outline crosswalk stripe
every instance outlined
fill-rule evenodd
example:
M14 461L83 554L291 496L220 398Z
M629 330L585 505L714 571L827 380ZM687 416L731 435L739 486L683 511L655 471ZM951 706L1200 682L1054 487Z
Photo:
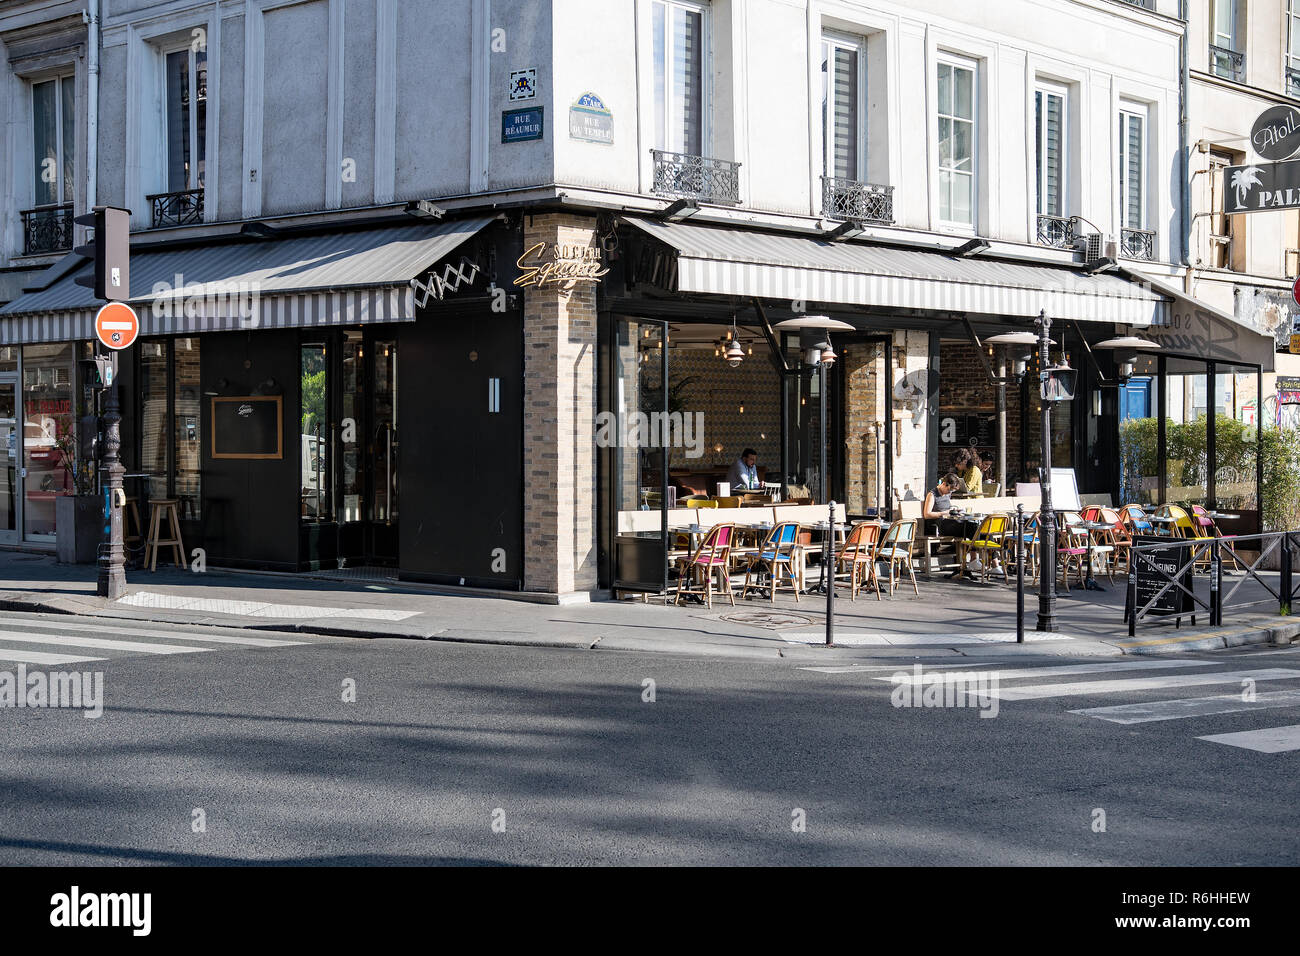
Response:
M991 695L1006 701L1046 699L1056 697L1094 695L1112 693L1140 691L1223 683L1234 683L1248 679L1261 680L1300 679L1300 670L1292 669L1269 668L1243 671L1190 674L1116 680L1033 685L1003 688L991 691Z
M0 643L7 642L28 643L127 651L148 654L180 654L212 651L212 648L167 644L158 644L112 639L66 636L56 634L4 632L0 632Z
M71 622L66 623L50 621L22 620L18 622L25 628L47 628L57 632L68 630L108 634L118 633L143 638L152 637L259 647L299 646L309 642L242 636L207 634L193 634L186 632L155 631L136 627L91 624Z
M915 662L910 661L894 665L850 665L828 666L803 666L795 669L823 673L860 673L882 671L898 671L905 668L910 669ZM927 671L932 670L960 668L970 669L971 665L967 663L947 663L943 664L923 664Z
M1207 666L1213 666L1214 662L1200 661L1133 660L1120 662L1091 663L1024 668L1020 667L1000 667L996 665L942 665L948 667L962 666L975 673L988 674L997 673L1000 680L1062 676L1130 670L1147 670ZM933 668L926 666L920 677L901 666L892 669L905 673L905 680L894 681L892 677L878 677L874 679L896 683L917 684L925 681L924 672Z
M1300 750L1300 724L1249 731L1200 736L1196 739L1223 744L1264 753L1281 753Z
M41 652L0 648L0 662L12 662L48 665L61 665L105 660L104 658Z
M1300 690L1284 690L1257 694L1254 701L1244 701L1241 694L1237 693L1171 700L1166 700L1073 710L1068 712L1120 724L1133 724L1239 712L1288 706L1300 704Z

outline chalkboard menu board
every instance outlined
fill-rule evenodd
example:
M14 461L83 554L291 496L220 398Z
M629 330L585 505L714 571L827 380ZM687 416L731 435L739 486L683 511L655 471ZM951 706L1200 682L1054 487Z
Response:
M212 458L217 459L283 459L282 396L222 396L211 398L211 413Z
M996 445L996 414L986 413L976 414L941 415L940 434L940 443L946 446L967 447L987 447ZM951 427L943 427L951 421Z
M1166 545L1162 548L1132 554L1133 566L1136 573L1136 600L1138 609L1145 607L1163 587L1169 586L1143 615L1189 615L1194 613L1195 603L1190 593L1194 588L1192 550L1185 546L1173 546L1169 537L1134 535L1133 548L1149 545ZM1169 577L1176 578L1182 587L1170 583ZM1133 607L1127 607L1126 616L1133 613Z

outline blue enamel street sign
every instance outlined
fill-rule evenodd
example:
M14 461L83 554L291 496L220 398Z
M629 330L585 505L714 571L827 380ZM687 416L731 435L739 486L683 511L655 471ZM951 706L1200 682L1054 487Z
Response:
M507 110L502 113L502 143L512 143L543 139L543 107L533 107L527 109Z

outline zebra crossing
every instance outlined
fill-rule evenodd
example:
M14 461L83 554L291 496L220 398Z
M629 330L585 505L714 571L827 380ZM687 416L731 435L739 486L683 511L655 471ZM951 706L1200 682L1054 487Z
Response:
M969 693L1010 703L1050 703L1112 695L1133 698L1120 703L1068 708L1063 712L1115 725L1143 725L1195 719L1195 740L1258 752L1274 754L1300 751L1300 724L1292 723L1219 733L1207 732L1207 720L1261 710L1261 722L1268 722L1269 712L1300 706L1300 649L1252 655L1247 663L1240 656L1231 660L1126 658L1121 660L1036 666L983 663L926 665L838 665L799 668L826 674L861 674L873 682L917 686L938 681L965 683ZM1165 693L1186 690L1198 695L1170 697ZM1294 686L1277 687L1275 682L1295 682ZM1225 684L1236 689L1225 693Z
M79 621L54 618L6 616L0 618L0 669L9 664L57 666L91 662L103 662L129 657L166 656L205 653L227 647L269 649L299 646L313 642L303 640L255 636L242 633L213 633L188 627L171 629L163 627Z

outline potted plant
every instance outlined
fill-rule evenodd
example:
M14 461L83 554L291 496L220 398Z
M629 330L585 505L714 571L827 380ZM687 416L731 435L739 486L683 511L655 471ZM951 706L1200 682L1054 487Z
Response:
M104 537L103 503L95 488L94 466L90 461L80 462L77 457L75 429L71 415L63 415L56 420L55 452L63 469L63 488L55 497L56 555L60 563L91 563L97 560L98 548Z

